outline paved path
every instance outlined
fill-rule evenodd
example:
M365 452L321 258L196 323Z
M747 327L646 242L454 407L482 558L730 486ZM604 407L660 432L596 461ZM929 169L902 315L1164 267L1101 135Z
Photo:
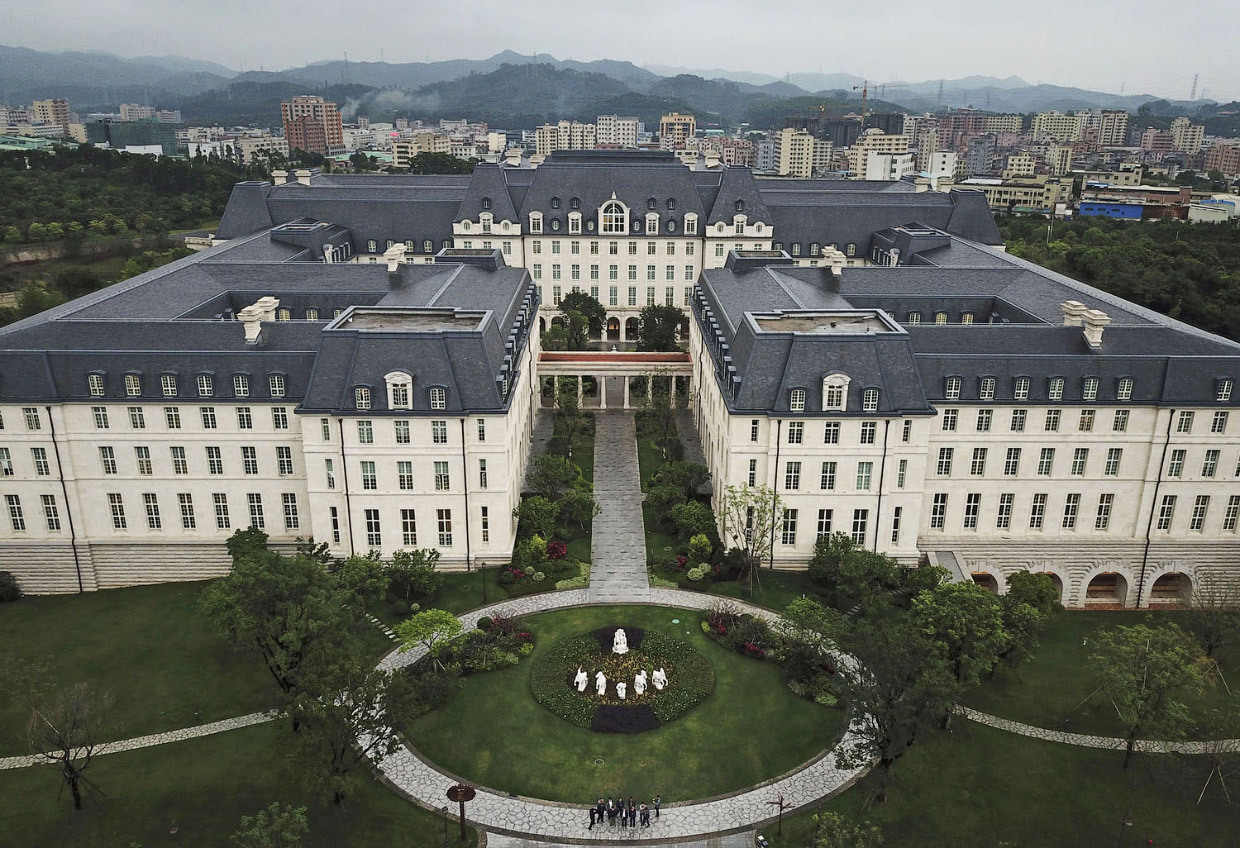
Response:
M1088 735L1057 731L1030 725L973 710L958 704L956 713L973 721L998 729L1041 740L1090 748L1112 750L1122 750L1126 748L1126 740L1122 738ZM1162 753L1205 754L1228 752L1240 752L1240 738L1208 741L1183 741L1137 740L1134 749L1139 752Z
M603 842L702 839L721 833L748 830L773 818L768 802L783 794L787 803L800 807L811 805L847 787L867 769L839 767L832 752L827 752L790 773L734 795L679 804L664 805L662 818L652 827L633 835L627 830L588 831L584 808L501 793L478 786L478 796L467 806L468 821L491 831L538 839ZM402 794L431 809L440 809L445 790L460 778L438 768L405 746L383 761L379 770ZM459 616L463 623L471 627L478 617L503 610L511 614L522 615L595 603L586 589L532 595L499 603ZM674 589L652 588L640 603L699 610L707 608L720 599L715 595ZM393 652L383 659L380 666L392 670L414 663L424 655L426 649L418 648L405 653ZM772 622L778 615L771 610L734 601L737 607ZM851 728L843 740L850 741Z
M242 728L271 721L278 716L275 711L251 713L247 715L168 732L105 743L96 748L95 754L99 755L133 750L186 740ZM47 762L39 757L31 755L0 758L0 770L25 767Z
M636 445L635 415L624 412L598 412L595 416L594 492L601 511L593 520L589 596L592 603L640 603L649 599L650 588L647 574L644 529L641 507L644 496L641 492Z
M671 842L642 842L647 848L755 848L755 831L744 831L738 833L714 836L699 840ZM576 843L550 842L492 833L487 835L485 848L569 848ZM649 833L648 829L638 828L637 833L630 841L635 842L646 839Z

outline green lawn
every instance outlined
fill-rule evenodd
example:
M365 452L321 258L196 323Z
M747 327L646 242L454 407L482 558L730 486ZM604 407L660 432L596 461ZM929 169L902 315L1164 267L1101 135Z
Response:
M1235 848L1240 808L1225 804L1216 784L1199 807L1194 804L1206 777L1199 758L1194 758L1197 772L1175 789L1167 786L1167 758L1141 754L1127 774L1121 768L1123 752L1097 751L1035 740L958 720L953 733L937 732L923 738L894 766L895 785L890 789L887 804L866 806L873 793L871 776L822 807L857 820L868 820L881 827L887 848L956 848L960 846L1008 846L1012 848L1041 848L1045 846L1110 846L1118 843L1133 848L1147 845L1204 848ZM810 846L813 824L808 810L785 817L783 837L777 837L774 824L763 830L773 848ZM1127 815L1132 827L1121 826Z
M538 705L529 692L531 660L519 666L468 678L464 689L448 705L414 722L407 730L411 742L428 758L450 771L496 789L545 799L580 802L618 793L648 799L657 792L668 802L704 797L736 790L789 771L832 744L842 728L844 714L795 697L785 686L775 665L745 658L725 650L702 635L697 614L688 611L653 607L578 608L546 613L527 619L539 643L534 656L566 636L613 624L664 630L689 642L714 665L717 689L712 697L681 718L653 731L633 736L598 734L571 724Z
M1094 695L1097 685L1088 667L1091 636L1101 627L1141 624L1155 626L1176 618L1173 612L1081 612L1073 611L1059 614L1041 640L1041 644L1032 660L1013 673L1002 671L963 699L967 706L1038 726L1090 734L1121 735L1122 731L1113 708L1101 694ZM1220 656L1225 678L1236 696L1240 696L1240 650L1234 647ZM1225 704L1228 692L1220 685L1208 687L1205 694L1190 703L1196 710ZM1240 703L1233 697L1231 704Z
M122 848L136 843L146 848L181 846L226 846L242 815L251 814L275 801L309 807L310 835L303 846L421 848L443 844L443 826L440 817L413 805L369 775L342 807L324 806L310 800L300 786L293 764L279 753L280 733L273 723L168 745L99 757L88 773L102 794L87 799L83 811L73 812L67 793L58 798L59 775L43 766L0 772L0 844L30 848ZM459 825L450 822L451 845L459 848ZM475 844L476 834L470 829L470 846Z
M114 701L109 737L119 739L191 726L276 706L279 690L259 658L235 651L211 632L197 609L197 598L205 583L174 583L58 596L29 596L15 603L0 605L0 644L3 648L5 671L13 669L12 661L48 662L53 680L63 683L88 681L109 690ZM26 752L21 734L25 719L24 694L11 686L0 686L0 756Z
M643 488L649 480L664 462L661 451L655 446L653 437L639 434L637 440L640 480Z
M760 583L754 587L752 596L748 595L748 581L731 579L697 584L706 592L745 601L781 612L790 603L803 595L817 597L819 588L809 577L806 571L774 571L762 569L759 576Z

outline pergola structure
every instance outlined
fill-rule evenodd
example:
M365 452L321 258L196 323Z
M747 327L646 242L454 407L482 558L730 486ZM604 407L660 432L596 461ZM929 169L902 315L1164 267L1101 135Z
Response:
M599 386L597 409L608 409L608 388L610 378L618 378L622 386L621 409L632 409L631 387L633 378L644 378L646 396L648 401L653 392L654 379L666 378L670 380L670 399L673 405L677 403L678 385L683 385L686 399L692 395L692 366L689 354L684 352L582 351L558 352L543 351L539 358L539 377L557 380L564 377L576 378L579 402L584 398L584 378L593 377Z

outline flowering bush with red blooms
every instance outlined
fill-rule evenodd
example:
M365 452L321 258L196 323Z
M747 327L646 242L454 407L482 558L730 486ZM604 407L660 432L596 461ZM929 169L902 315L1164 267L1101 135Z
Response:
M687 556L683 555L677 555L675 562L676 569L682 571L686 569L688 562Z
M567 546L565 542L561 541L553 541L548 543L546 549L548 558L552 560L557 560L563 558L567 553Z
M516 634L517 639L523 642L532 642L532 634L527 631L521 631Z
M764 659L766 655L765 650L759 646L751 642L747 642L744 646L745 653L758 659Z

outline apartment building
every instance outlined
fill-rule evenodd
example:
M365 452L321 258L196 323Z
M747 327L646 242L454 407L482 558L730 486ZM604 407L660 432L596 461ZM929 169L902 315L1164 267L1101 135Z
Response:
M594 124L582 123L574 121L561 121L556 124L547 124L537 128L535 137L536 155L545 156L557 150L593 150L596 146L596 129Z
M615 115L599 115L596 122L596 143L601 146L613 146L623 148L637 148L638 138L642 124L637 117L627 117Z
M1084 118L1081 114L1068 115L1054 110L1035 114L1032 120L1031 129L1031 135L1035 141L1047 141L1070 142L1081 140L1085 124Z
M280 103L285 136L290 149L300 149L325 155L334 155L346 152L343 137L343 125L337 105L319 96L300 95L289 101Z
M660 147L665 150L672 150L684 146L687 140L693 138L696 134L697 125L695 115L683 115L677 112L662 115L660 120L659 133Z
M785 128L773 134L773 169L778 175L802 178L809 178L820 174L830 168L834 148L828 140L817 138L804 129L792 128Z

